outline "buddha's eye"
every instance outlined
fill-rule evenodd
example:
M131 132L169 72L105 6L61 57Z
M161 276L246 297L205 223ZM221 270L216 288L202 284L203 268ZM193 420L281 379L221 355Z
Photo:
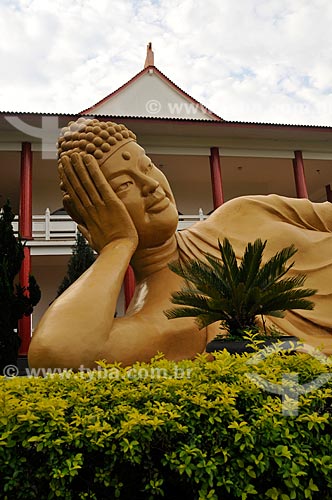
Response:
M128 189L133 183L133 181L126 181L118 186L115 190L116 193L122 192Z

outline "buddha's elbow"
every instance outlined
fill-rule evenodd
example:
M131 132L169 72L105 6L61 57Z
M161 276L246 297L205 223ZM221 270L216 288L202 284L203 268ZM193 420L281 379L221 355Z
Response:
M39 335L34 335L32 338L28 353L28 362L30 369L43 369L47 370L52 369L60 369L71 368L68 364L68 352L66 355L64 347L54 342L51 342Z

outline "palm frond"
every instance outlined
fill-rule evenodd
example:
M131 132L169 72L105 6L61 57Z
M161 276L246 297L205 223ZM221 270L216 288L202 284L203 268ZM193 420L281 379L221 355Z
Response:
M257 315L266 315L283 317L286 310L299 309L312 310L315 304L307 298L315 294L316 290L303 287L306 277L305 275L288 276L284 278L285 274L293 267L294 262L286 263L297 251L293 245L285 248L278 252L262 265L263 255L267 242L258 239L253 243L247 244L241 263L237 264L236 256L231 244L227 238L221 243L218 239L220 258L204 253L205 262L194 259L190 259L174 262L169 265L170 269L185 279L186 285L180 291L172 293L171 303L181 306L164 312L168 318L195 317L196 323L202 327L218 321L233 335L239 336L239 332L255 327Z
M228 318L221 318L219 313L208 312L210 313L205 313L198 316L195 320L196 324L198 325L200 329L208 326L218 321L225 325L227 329L227 322Z
M218 258L207 253L203 255L208 262L212 271L211 271L214 277L218 287L219 292L225 295L230 296L233 290L229 283L228 277L225 271L225 267L223 265L222 261Z
M306 298L306 297L314 295L315 290L307 289L299 289L295 290L290 290L282 294L276 295L271 293L271 295L267 297L262 301L260 313L268 315L270 310L271 311L279 310L283 311L297 309L312 310L314 306L314 303Z
M235 253L232 246L227 238L224 238L222 245L219 239L218 244L224 269L225 277L229 285L233 290L237 286L238 282L239 272L238 266Z
M171 302L177 305L183 305L194 308L198 308L203 311L215 313L227 317L231 302L221 296L216 299L210 297L202 294L197 290L193 290L184 287L180 291L172 293Z
M185 317L195 317L195 321L197 325L198 325L200 329L218 321L224 321L228 319L227 317L221 318L220 312L207 312L202 310L198 308L188 307L181 307L177 308L174 308L164 311L165 316L169 319L173 319Z
M169 319L172 319L184 317L195 317L205 313L205 312L198 308L186 307L177 307L179 308L174 308L164 311L165 316Z
M180 276L185 279L189 286L190 282L191 283L204 293L209 293L217 295L217 292L215 292L218 281L214 274L211 271L210 267L206 263L195 260L191 261L187 260L183 262L177 261L169 263L169 268L174 272Z
M247 291L254 283L255 279L256 279L262 262L262 258L264 250L266 246L267 241L263 242L258 238L253 244L249 243L246 248L241 264L239 268L239 280L245 284Z
M297 252L297 249L292 245L285 248L278 252L263 265L259 271L256 278L255 283L263 289L267 288L273 284L276 281L281 279L293 266L294 262L287 265L287 261Z
M188 281L193 282L193 278L190 273L191 268L193 263L194 262L188 259L185 259L183 262L179 260L170 262L168 265L169 269L171 270L178 275ZM202 265L204 264L200 263L198 263Z
M203 295L198 291L191 291L187 289L182 289L181 291L175 292L172 295L171 302L178 305L187 305L191 307L195 307L203 309L209 309L209 303L211 299Z
M224 283L217 275L214 269L207 263L201 263L198 261L192 261L189 271L190 273L192 282L195 282L197 287L203 292L207 294L210 294L216 297L220 294L224 294L227 293L227 288Z
M306 276L302 274L282 279L279 280L272 283L271 284L268 288L264 290L265 294L273 290L273 293L281 293L284 291L290 290L292 289L301 288L304 284L306 280Z
M285 315L286 311L281 311L275 310L277 311L271 311L267 314L265 315L279 318L283 318Z

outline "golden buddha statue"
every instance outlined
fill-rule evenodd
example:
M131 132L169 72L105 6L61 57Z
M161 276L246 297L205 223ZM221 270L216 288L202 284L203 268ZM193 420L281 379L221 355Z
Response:
M324 352L332 354L332 205L328 203L313 203L305 199L291 199L275 195L261 196L249 196L233 199L217 209L210 217L181 232L176 232L178 216L174 198L166 177L151 161L136 141L136 136L123 125L82 118L64 128L59 141L59 168L65 208L77 223L79 229L99 255L94 264L50 306L40 321L33 335L29 352L30 367L54 367L78 369L82 365L92 368L97 360L116 361L128 365L138 361L148 361L159 351L172 360L189 359L204 351L207 343L220 331L217 323L199 331L193 318L167 319L163 312L171 307L171 293L181 288L182 279L168 269L169 261L186 258L200 258L203 251L219 257L218 239L229 238L240 260L248 242L260 238L268 241L264 259L269 258L279 250L293 243L298 250L291 274L307 274L306 286L319 290L313 298L316 307L311 311L289 311L284 318L269 318L267 323L276 325L282 333L299 337L306 343L323 348ZM114 318L117 301L126 270L131 262L137 282L134 296L124 317Z

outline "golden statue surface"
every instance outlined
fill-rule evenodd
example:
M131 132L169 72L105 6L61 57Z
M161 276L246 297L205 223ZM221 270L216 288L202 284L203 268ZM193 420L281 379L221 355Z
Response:
M319 290L313 298L316 307L311 311L289 311L283 319L268 318L283 333L296 336L311 345L323 348L324 352L332 354L332 203L313 203L305 199L291 199L275 195L238 197L219 207L208 219L180 232L176 232L178 217L175 201L166 177L151 161L136 141L136 136L123 125L81 118L76 122L71 122L59 139L59 171L66 210L78 224L79 229L99 255L94 264L50 306L40 321L34 333L29 350L29 363L31 367L64 368L95 367L95 360L116 361L128 365L138 361L148 361L158 352L163 352L168 359L176 360L193 358L197 353L204 352L206 344L218 333L219 325L215 324L199 331L193 318L167 319L163 312L171 307L171 293L181 288L182 279L168 269L168 262L188 257L199 259L204 251L219 257L218 239L229 238L240 260L248 242L260 238L267 241L265 260L284 247L294 244L298 251L295 257L295 264L290 273L307 275L306 286ZM124 318L114 318L118 298L126 270L131 262L137 282L134 296Z

